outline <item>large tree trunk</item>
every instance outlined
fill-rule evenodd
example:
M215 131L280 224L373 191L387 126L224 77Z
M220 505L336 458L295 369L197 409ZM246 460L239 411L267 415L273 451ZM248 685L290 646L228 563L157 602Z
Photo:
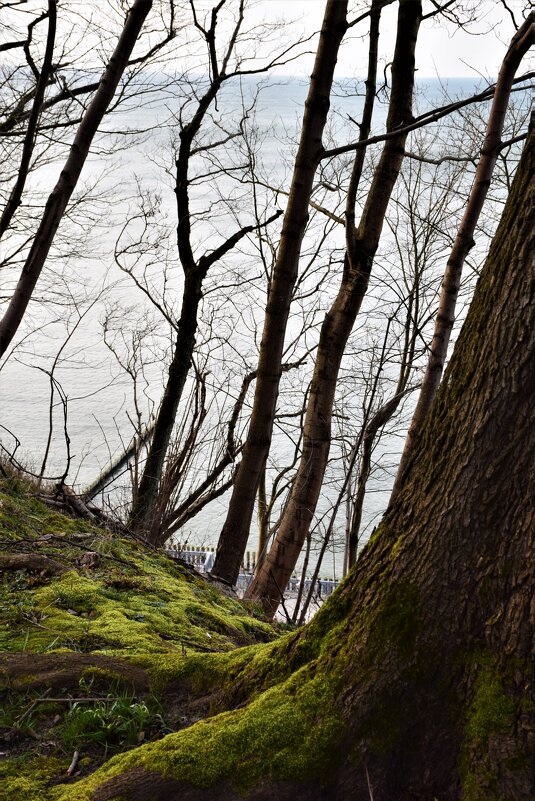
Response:
M21 322L69 201L76 186L90 149L94 137L110 103L126 66L147 15L152 6L152 0L136 0L129 12L117 45L99 83L98 88L82 119L59 179L46 204L43 216L14 293L0 322L0 357L5 353Z
M339 292L322 325L303 433L303 451L287 505L275 540L267 557L248 588L246 598L259 600L268 615L274 616L280 601L280 596L294 570L312 520L322 486L330 449L332 412L339 371L347 342L364 298L388 203L402 164L406 134L386 142L374 175L359 227L354 232L354 196L349 203L348 216L347 256ZM396 44L392 69L392 87L387 126L389 133L411 119L415 61L414 55L422 10L420 0L400 0ZM362 150L356 156L357 175L362 170ZM361 134L367 139L372 115Z
M226 707L240 707L121 756L76 786L76 798L94 801L157 799L166 800L360 801L372 797L377 801L531 801L535 794L534 618L535 498L533 399L535 392L535 187L531 178L535 164L535 136L531 134L480 282L445 378L416 445L403 488L351 574L307 627L259 651L230 655L227 682L221 690ZM72 785L59 799L74 798Z
M328 0L305 108L300 142L274 270L269 292L259 358L254 400L243 457L236 475L227 515L219 540L217 552L212 574L233 585L236 581L248 538L260 476L265 465L270 446L281 372L282 353L292 294L297 276L301 245L308 219L309 204L315 173L323 152L322 137L329 108L331 88L339 47L347 26L346 16L347 0Z

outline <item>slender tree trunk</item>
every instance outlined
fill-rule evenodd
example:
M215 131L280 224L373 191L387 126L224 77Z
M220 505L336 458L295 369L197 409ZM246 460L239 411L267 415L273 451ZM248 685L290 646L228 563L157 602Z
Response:
M265 557L269 536L269 518L266 487L266 465L261 472L258 489L258 502L257 506L258 530L257 565L261 564Z
M236 246L246 235L275 221L282 213L278 210L262 224L254 226L244 226L225 240L214 250L196 259L192 248L189 185L189 170L194 140L200 129L207 112L227 77L213 60L212 69L215 73L210 85L199 101L195 114L180 132L180 144L176 167L176 182L175 189L178 222L177 229L177 248L185 279L181 315L178 325L178 333L164 393L154 426L154 431L140 483L134 496L130 518L130 524L136 531L141 532L154 544L162 544L168 533L162 530L157 510L158 498L164 465L181 397L189 371L194 350L198 310L202 295L203 282L210 268ZM212 19L211 40L215 43L215 28L216 14Z
M44 97L46 87L52 72L52 61L56 32L57 10L57 0L48 0L48 28L45 52L41 69L37 82L36 88L22 149L21 159L16 180L0 219L0 239L9 227L12 219L17 209L20 205L24 188L30 168L31 159L34 148L38 122Z
M249 534L260 475L269 451L281 372L281 361L292 292L297 276L301 245L308 219L310 199L314 176L323 151L322 138L330 102L330 94L338 50L347 26L347 0L328 0L304 113L302 132L272 280L270 286L260 352L254 399L247 438L241 463L236 475L228 512L219 540L213 571L214 575L231 584L235 583Z
M406 135L386 142L374 176L359 228L348 235L348 249L342 282L337 296L322 325L303 434L303 451L288 503L275 540L267 557L248 589L245 597L259 599L268 615L274 615L280 599L275 586L284 588L295 567L314 513L322 485L330 448L332 411L340 366L347 342L367 289L369 277L387 206L401 167ZM399 7L397 37L392 70L392 91L386 129L391 131L411 118L415 64L414 55L421 14L421 0L401 0ZM362 167L358 153L357 167L359 174ZM369 131L362 128L361 135L366 138ZM349 208L355 207L353 198Z
M392 500L400 489L415 439L431 406L441 380L455 317L455 311L464 263L469 252L475 243L473 238L478 220L488 191L499 152L504 121L515 74L523 57L535 41L535 15L531 13L512 39L498 76L480 159L466 208L446 266L429 358L414 414L407 435L392 493Z
M366 427L362 442L362 452L357 481L357 490L355 496L348 540L347 566L348 570L356 563L358 543L367 484L371 471L371 462L374 444L378 433L394 415L403 397L409 390L404 390L396 394L380 407Z
M197 269L193 269L185 276L182 304L177 336L163 396L159 410L141 480L135 496L130 518L131 525L138 531L144 531L155 543L158 539L158 531L153 530L152 526L156 505L156 501L165 458L175 421L178 407L190 367L195 341L198 307L202 296L201 289L203 277Z
M145 19L152 6L152 0L136 0L128 14L125 24L114 52L103 74L97 90L82 119L59 179L46 204L43 216L20 277L16 288L0 323L0 357L4 354L17 331L51 247L57 230L76 185L88 155L94 136L111 101L138 37Z
M533 399L535 392L535 183L535 137L531 135L484 270L444 381L417 441L404 486L349 577L307 627L271 645L268 654L248 651L246 659L229 658L227 682L221 687L221 662L215 681L227 712L118 757L75 787L81 799L143 801L149 796L156 801L352 801L372 798L376 801L532 801L535 794L533 755L535 744L534 678L535 498ZM73 797L72 785L57 800Z

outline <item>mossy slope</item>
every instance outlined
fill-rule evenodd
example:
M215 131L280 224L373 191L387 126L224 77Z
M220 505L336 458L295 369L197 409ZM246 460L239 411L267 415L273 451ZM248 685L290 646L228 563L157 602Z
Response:
M228 651L237 646L275 637L272 627L252 617L240 603L224 595L181 565L155 551L148 551L143 545L87 523L56 513L35 499L31 486L14 478L0 482L0 550L7 552L39 553L73 568L62 575L46 579L24 571L4 572L0 593L0 650L12 652L49 653L64 649L85 652L99 652L118 655L198 651ZM93 553L93 567L83 567L83 555Z
M120 696L125 707L142 695L154 715L143 733L143 740L159 739L170 730L189 725L210 712L210 696L225 676L225 662L230 658L240 666L255 659L256 642L262 650L272 647L269 642L278 638L274 627L252 616L240 602L227 596L185 566L127 536L119 535L85 521L60 514L37 499L35 487L14 475L0 479L0 554L38 554L64 566L65 571L55 576L36 569L5 569L0 575L0 669L4 713L0 717L0 738L4 759L0 758L0 796L8 801L51 799L62 795L61 783L69 781L65 797L73 799L74 786L64 775L72 756L72 746L67 750L61 733L73 704L68 699L82 696L84 711L94 702L107 711L107 703L96 698ZM81 775L92 772L110 753L108 748L82 748L87 764ZM131 741L115 747L118 751L136 744ZM56 704L45 702L49 696L61 696Z

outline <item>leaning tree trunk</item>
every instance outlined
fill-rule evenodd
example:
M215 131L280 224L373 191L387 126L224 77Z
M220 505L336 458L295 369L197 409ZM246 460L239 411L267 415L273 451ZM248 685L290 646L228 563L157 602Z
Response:
M22 151L16 180L12 188L5 206L0 217L0 240L8 229L15 214L21 203L24 189L30 170L32 157L35 145L39 119L44 99L45 91L51 77L53 66L53 55L57 23L57 0L48 0L48 28L45 51L41 68L37 81L27 127L22 147Z
M440 300L428 361L418 399L408 432L391 495L392 501L402 485L414 441L429 411L441 380L455 317L457 299L460 288L463 267L468 254L475 243L474 239L477 223L489 189L495 165L500 149L502 132L514 78L520 62L535 41L535 14L531 13L513 37L501 67L493 98L480 158L466 208L447 263L442 285Z
M261 602L267 615L274 616L288 581L293 572L311 524L323 482L330 449L332 412L339 372L346 345L365 295L389 200L402 164L407 134L386 141L374 175L360 223L356 232L353 225L356 185L347 207L348 226L347 253L340 289L322 325L303 433L303 452L276 538L266 558L256 573L246 592L246 597ZM415 63L415 50L422 9L420 0L400 0L395 51L392 68L392 88L386 129L391 132L411 119ZM363 150L357 152L352 184L359 184L354 174L361 175ZM371 114L360 134L367 138L371 121ZM367 88L374 97L372 80Z
M257 226L247 225L237 230L213 250L205 253L197 259L194 254L191 236L190 183L189 171L194 142L209 109L224 82L228 78L223 69L212 80L210 85L199 101L193 117L180 131L180 144L176 167L176 180L175 189L178 222L177 229L177 249L184 276L184 285L180 318L177 324L177 333L162 400L155 420L142 476L134 495L129 521L130 526L153 544L162 545L168 534L163 528L158 510L161 500L159 496L164 467L179 406L189 372L194 350L199 305L201 301L203 283L210 268L233 249L245 236L274 222L282 213L278 210L263 222Z
M292 294L297 276L301 245L308 220L309 204L315 173L323 152L322 137L328 114L331 88L339 47L347 27L346 14L348 0L328 0L305 108L300 142L274 270L269 292L260 351L253 405L243 457L236 474L227 516L221 532L212 574L232 585L236 582L249 535L259 481L270 447L281 372L281 361Z
M0 357L5 353L20 325L64 214L90 150L93 139L112 99L141 30L146 17L152 6L152 0L136 0L128 13L125 24L114 51L99 83L98 88L83 117L56 186L48 198L42 218L13 295L0 322Z
M239 801L359 801L372 797L377 801L460 801L530 801L535 795L534 617L535 499L533 400L535 393L535 185L530 181L535 163L535 135L530 136L481 279L445 378L413 453L404 487L349 577L308 626L264 649L229 655L226 705L240 707L122 755L76 786L76 798L97 801L152 799L156 801ZM72 786L57 796L60 801L74 797Z

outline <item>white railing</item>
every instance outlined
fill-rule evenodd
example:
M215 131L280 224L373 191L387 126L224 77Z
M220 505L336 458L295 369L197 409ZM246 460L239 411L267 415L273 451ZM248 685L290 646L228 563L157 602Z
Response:
M210 571L213 565L215 554L215 548L203 549L194 549L187 546L182 547L179 542L166 549L166 553L173 558L179 558L196 568L200 573L206 573ZM246 590L251 580L256 564L256 552L247 552L242 563L241 570L236 583L236 590L241 593ZM333 579L318 579L315 584L314 595L323 600L333 593L340 582ZM297 597L302 577L292 576L288 582L285 592L285 597ZM312 580L307 578L304 582L303 592L305 597L309 595Z

